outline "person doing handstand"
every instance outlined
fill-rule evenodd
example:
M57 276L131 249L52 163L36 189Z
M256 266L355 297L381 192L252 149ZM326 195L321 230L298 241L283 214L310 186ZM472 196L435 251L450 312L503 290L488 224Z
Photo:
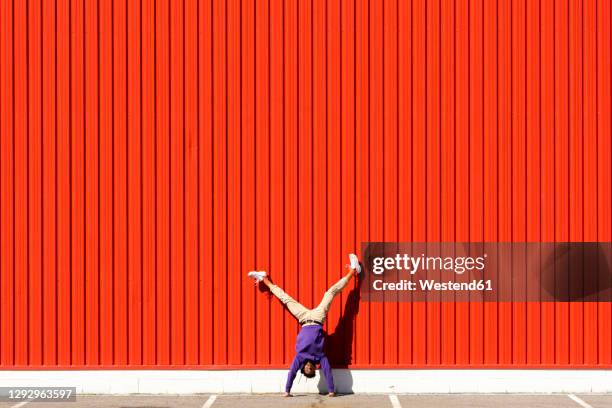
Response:
M322 370L328 386L328 396L332 397L336 395L332 372L329 362L324 352L325 336L323 330L323 325L327 317L327 313L334 298L345 287L352 277L358 275L362 270L356 255L349 254L350 264L348 273L326 291L319 305L313 309L309 309L299 303L270 281L265 271L252 271L247 274L257 282L263 282L278 299L286 306L289 311L298 321L302 327L296 339L296 354L290 367L287 378L284 397L289 397L293 382L298 371L308 378L314 377L318 364Z

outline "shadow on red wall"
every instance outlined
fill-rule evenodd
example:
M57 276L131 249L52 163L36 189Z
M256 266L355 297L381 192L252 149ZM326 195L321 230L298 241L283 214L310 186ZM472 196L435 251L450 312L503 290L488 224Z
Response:
M333 333L327 335L326 346L326 353L332 365L337 368L345 368L352 363L353 341L355 322L356 317L359 310L360 296L360 289L363 279L358 279L357 283L349 292L342 315L338 322Z
M327 334L326 345L326 354L331 363L334 368L346 369L352 363L353 355L353 342L355 326L355 321L359 310L361 287L363 279L359 278L356 285L355 284L348 294L343 312L337 324L333 333ZM334 380L337 390L340 389L344 393L351 393L353 380L349 369L334 372ZM318 385L319 392L326 393L327 389L326 383L324 378L320 375Z

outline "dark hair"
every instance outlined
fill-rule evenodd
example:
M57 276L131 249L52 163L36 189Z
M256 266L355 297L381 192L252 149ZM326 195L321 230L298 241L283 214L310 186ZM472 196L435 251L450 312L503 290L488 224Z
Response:
M310 363L316 366L313 361L307 359L302 366L300 370L300 371L305 377L309 378L313 378L315 375L315 371L311 371L313 372L307 374L304 369L306 365L306 364Z

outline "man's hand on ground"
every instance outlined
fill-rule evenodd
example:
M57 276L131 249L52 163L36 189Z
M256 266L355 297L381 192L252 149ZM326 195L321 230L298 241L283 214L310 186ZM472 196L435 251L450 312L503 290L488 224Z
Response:
M292 397L292 394L288 393L290 392L285 392L283 396L284 397Z

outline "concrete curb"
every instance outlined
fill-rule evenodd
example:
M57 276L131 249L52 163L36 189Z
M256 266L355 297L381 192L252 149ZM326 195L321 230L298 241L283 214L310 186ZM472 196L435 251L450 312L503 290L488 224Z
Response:
M545 393L612 393L612 370L399 370L359 370L333 369L337 392L344 393ZM50 370L46 371L22 370L0 371L0 383L4 386L67 386L76 387L78 393L93 394L140 394L249 393L274 393L284 391L287 370ZM326 392L325 380L318 374L313 380L297 375L292 392Z

